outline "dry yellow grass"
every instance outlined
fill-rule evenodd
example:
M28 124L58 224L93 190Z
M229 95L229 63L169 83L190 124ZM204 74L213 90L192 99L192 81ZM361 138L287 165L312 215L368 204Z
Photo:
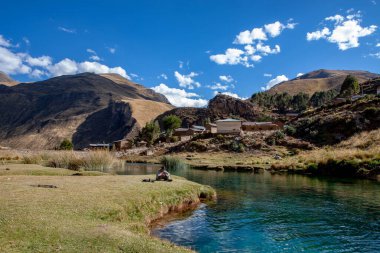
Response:
M144 183L140 181L147 176L83 176L79 177L67 176L37 176L11 175L0 176L0 252L124 252L189 252L189 250L175 246L169 243L149 236L148 224L151 219L158 217L167 210L169 206L176 206L187 201L196 201L202 192L210 195L214 193L212 189L186 180L181 178L175 177L173 182L166 182ZM47 188L35 187L39 185L53 185L58 188ZM62 170L58 169L47 168L47 170ZM31 167L36 167L36 165L23 165Z
M123 101L128 103L131 105L133 118L135 118L140 127L144 127L145 126L147 122L149 122L153 120L158 116L174 108L173 106L168 104L149 100L137 99L128 99Z

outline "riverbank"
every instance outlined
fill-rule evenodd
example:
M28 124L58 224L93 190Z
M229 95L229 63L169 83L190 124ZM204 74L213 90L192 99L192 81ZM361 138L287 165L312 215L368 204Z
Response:
M201 198L209 199L215 197L215 191L210 187L191 182L181 177L175 177L173 182L142 183L142 179L150 176L118 176L96 172L82 172L81 176L71 176L77 172L65 169L49 168L38 165L10 164L2 164L0 168L0 235L0 251L5 252L51 252L55 251L66 252L189 252L190 250L176 246L168 242L149 236L149 226L151 222L171 212L180 212L192 207L200 202Z

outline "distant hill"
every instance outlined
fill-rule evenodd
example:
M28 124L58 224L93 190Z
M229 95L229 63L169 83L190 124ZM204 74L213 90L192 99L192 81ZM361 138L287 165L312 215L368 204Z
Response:
M365 71L347 70L329 70L322 69L313 71L291 80L280 83L271 88L267 93L273 94L286 92L292 95L294 95L300 92L303 92L311 95L318 91L325 91L333 89L339 89L344 80L347 75L353 75L358 79L359 83L364 82L370 79L380 77L380 75L373 73Z
M12 86L17 84L20 83L12 79L7 75L3 72L0 71L0 84L2 84L8 86Z
M148 121L153 119L168 110L174 108L164 96L115 74L100 75L89 73L56 77L43 81L31 83L21 83L12 87L0 85L0 145L16 148L51 149L55 147L65 138L72 138L75 148L84 148L90 143L108 143L123 138L135 136L140 128Z

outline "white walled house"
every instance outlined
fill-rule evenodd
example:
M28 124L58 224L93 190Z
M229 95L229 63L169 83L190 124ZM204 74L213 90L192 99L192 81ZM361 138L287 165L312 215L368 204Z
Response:
M216 122L217 128L217 133L221 133L221 134L225 133L238 134L241 132L242 121L241 120L233 119L228 118L228 119L217 120Z

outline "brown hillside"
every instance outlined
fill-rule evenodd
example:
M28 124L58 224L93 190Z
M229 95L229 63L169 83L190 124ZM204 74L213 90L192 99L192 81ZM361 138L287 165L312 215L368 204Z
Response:
M140 124L148 120L153 119L159 114L172 108L164 96L142 86L131 83L127 80L122 83L118 83L100 75L88 73L57 77L44 81L26 84L22 83L12 87L0 86L0 145L16 148L48 149L56 147L65 137L73 140L75 148L84 148L90 143L107 143L137 134ZM156 111L142 116L144 109L137 108L141 105L151 109L154 104ZM120 81L122 77L117 77Z
M269 90L268 93L273 94L286 92L292 95L302 92L312 95L314 93L318 91L325 91L333 89L339 89L344 80L347 75L353 75L358 79L359 83L364 82L368 80L373 78L380 77L380 75L372 73L366 71L344 70L326 70L322 69L316 71L310 72L292 80L286 81L276 85Z
M13 86L19 83L19 82L16 81L12 79L7 75L3 72L0 71L0 84L2 84L8 86Z

